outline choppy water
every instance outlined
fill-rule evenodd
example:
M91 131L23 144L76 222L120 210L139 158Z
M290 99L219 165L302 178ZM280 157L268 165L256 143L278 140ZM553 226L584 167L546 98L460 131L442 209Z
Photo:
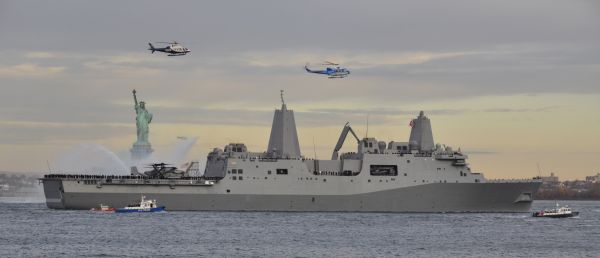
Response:
M404 214L382 213L318 213L274 212L172 212L148 214L105 214L86 211L63 211L47 209L43 203L17 203L0 199L0 257L233 257L390 257L394 256L413 257L505 257L600 257L600 201L561 201L582 212L578 218L546 219L533 218L528 214ZM553 202L535 201L534 210L554 206Z

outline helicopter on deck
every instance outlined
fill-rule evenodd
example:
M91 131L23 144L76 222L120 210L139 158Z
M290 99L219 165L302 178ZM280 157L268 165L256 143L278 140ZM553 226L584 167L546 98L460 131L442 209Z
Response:
M174 166L170 164L162 163L152 163L145 168L149 168L152 170L148 170L142 173L139 172L137 166L131 166L131 176L138 176L146 178L174 178L189 177L189 166L185 171L181 170Z
M307 63L304 68L307 72L311 73L328 75L328 78L332 79L337 78L344 78L350 74L350 72L348 69L340 67L339 64L327 61L319 65L325 66L325 70L313 70L308 68L309 64Z
M167 53L170 54L167 56L180 56L185 55L190 52L192 52L187 48L186 48L179 43L175 41L171 42L154 42L157 43L170 44L165 47L160 47L158 48L153 46L152 43L148 43L150 48L147 50L151 50L153 54L155 51Z

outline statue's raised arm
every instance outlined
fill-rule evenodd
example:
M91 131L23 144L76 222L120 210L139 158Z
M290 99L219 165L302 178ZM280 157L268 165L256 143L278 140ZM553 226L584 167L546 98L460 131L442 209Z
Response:
M132 91L134 99L134 105L135 103L134 109L136 110L136 114L139 106L136 95L136 91L135 89Z

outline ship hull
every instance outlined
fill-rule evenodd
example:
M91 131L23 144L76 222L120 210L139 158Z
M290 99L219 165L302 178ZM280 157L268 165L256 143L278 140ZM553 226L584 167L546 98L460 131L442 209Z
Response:
M43 180L44 188L48 207L56 209L80 209L89 210L100 203L119 208L139 199L142 194L149 198L154 199L168 210L175 211L275 211L320 212L529 212L534 194L540 186L539 182L464 183L434 183L363 193L338 195L332 194L323 195L271 194L199 193L196 189L204 186L179 186L175 189L162 185L142 185L130 186L124 185L98 188L90 185L89 190L65 191L61 180Z

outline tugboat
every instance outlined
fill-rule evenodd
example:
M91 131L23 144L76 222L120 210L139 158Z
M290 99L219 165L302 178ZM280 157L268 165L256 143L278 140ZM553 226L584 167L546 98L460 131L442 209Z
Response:
M541 217L560 218L573 217L578 215L580 213L578 212L572 211L568 206L560 207L560 209L558 203L556 203L556 207L555 209L547 210L543 210L538 212L534 212L532 217Z
M110 213L115 212L115 208L113 208L107 205L102 204L98 205L101 207L97 208L93 208L89 211L100 212L105 212Z
M116 209L116 212L119 213L141 212L158 212L165 211L165 206L157 206L157 204L156 200L152 199L153 200L147 200L146 201L145 196L142 196L139 204L133 204L126 206L128 207L120 208Z

